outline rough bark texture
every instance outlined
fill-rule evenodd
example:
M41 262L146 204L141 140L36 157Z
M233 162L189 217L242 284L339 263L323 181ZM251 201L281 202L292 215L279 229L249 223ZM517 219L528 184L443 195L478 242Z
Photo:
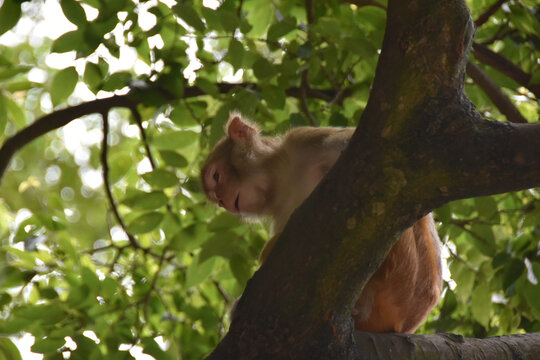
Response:
M498 123L484 120L463 93L465 67L475 29L464 1L395 0L389 2L386 34L370 99L349 146L329 173L311 195L293 215L266 262L249 282L236 310L237 316L228 334L208 359L354 359L391 358L388 352L381 356L365 347L373 337L365 334L354 334L350 311L365 283L380 264L401 232L429 211L451 200L540 186L540 125ZM414 350L419 353L441 339L414 342ZM447 358L460 358L458 353L468 354L466 346L458 341L451 349L464 347ZM491 347L503 359L508 347ZM417 338L392 335L377 335L407 339Z
M494 360L507 360L511 359L522 360L537 360L540 353L540 333L496 337L485 339L465 338L461 336L452 334L439 334L428 336L400 334L387 334L383 335L357 332L354 336L358 347L364 351L359 359L366 360L373 360L397 358L402 360L411 359L421 360L428 359L455 360L462 359L473 360L477 359ZM398 358L395 354L399 354Z

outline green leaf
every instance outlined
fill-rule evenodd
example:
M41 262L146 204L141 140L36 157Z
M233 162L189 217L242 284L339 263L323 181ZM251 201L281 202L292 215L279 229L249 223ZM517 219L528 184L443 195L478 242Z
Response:
M475 319L486 328L488 328L489 324L492 306L491 298L491 294L488 285L484 283L479 283L475 288L472 294L471 305L471 311Z
M4 90L14 93L12 92L22 91L26 91L34 88L41 87L41 84L37 83L27 80L23 80L19 81L12 81L5 84L4 89Z
M236 279L238 280L242 287L244 287L249 279L250 279L252 274L251 271L251 267L244 257L239 254L232 255L229 265L231 270Z
M156 169L156 170L146 173L142 175L143 179L154 188L162 189L165 188L175 186L179 184L179 180L174 173L166 170L160 169Z
M232 33L239 27L240 23L240 21L236 13L236 12L226 9L223 8L225 7L220 7L217 11L219 20L223 29L228 32Z
M518 259L512 259L503 269L503 275L504 273L503 282L503 289L507 289L524 273L526 269L523 261Z
M239 216L237 216L228 212L223 212L218 215L210 222L208 226L208 230L212 232L219 232L225 229L229 229L233 228L238 227L241 223Z
M123 178L126 174L133 166L133 161L130 154L123 152L112 154L109 158L109 179L112 185L114 184Z
M0 35L3 34L15 26L18 22L21 16L21 2L14 0L4 0L3 4L0 8Z
M491 218L498 210L498 205L494 198L489 196L485 197L481 197L477 198L474 199L477 210L479 213L479 215L487 219Z
M261 80L267 79L275 75L275 69L273 65L267 60L266 59L261 57L253 64L253 69L255 76Z
M6 360L22 360L19 350L15 344L8 338L0 338L0 358Z
M26 126L26 117L25 113L17 103L6 96L3 101L7 111L6 115L9 121L16 125L16 127L20 129Z
M139 210L154 210L166 205L168 201L168 197L161 191L154 191L149 193L143 192L139 192L131 195L123 201L124 204L134 209Z
M48 325L53 325L58 323L66 319L66 314L59 306L53 305L25 305L14 310L13 315L14 317L18 317L35 321L41 321Z
M190 4L183 3L176 5L172 8L173 12L177 15L187 24L192 27L196 30L200 32L205 32L205 26L201 19L199 15L196 11Z
M55 40L51 48L51 52L56 53L65 53L71 51L80 51L84 45L84 41L83 32L78 30L67 32Z
M188 267L186 275L186 280L185 287L189 288L197 285L208 278L212 272L217 262L217 258L211 258L201 263L197 256L193 260L192 264Z
M459 299L463 302L467 302L471 294L475 278L475 272L471 270L462 263L457 261L455 261L450 264L450 270L452 275L452 279L454 279L457 285L455 289L455 293Z
M213 96L216 97L219 95L219 90L216 84L206 79L198 77L195 82L195 86L197 87L205 93Z
M64 338L47 338L41 339L36 339L35 344L31 346L31 351L36 353L51 354L56 353L58 349L60 349L66 342Z
M190 113L185 105L182 104L175 107L171 112L169 117L172 122L181 127L186 127L195 126L199 124L193 117Z
M85 67L85 71L83 77L83 79L88 86L93 92L97 92L104 79L104 75L101 71L101 67L97 64L92 63L88 62Z
M193 144L198 140L199 136L196 132L190 131L168 131L155 135L152 139L152 145L156 148L162 150L177 150L175 149L186 147Z
M262 93L267 103L269 108L276 109L282 109L285 105L286 95L284 90L276 86L271 85L267 85L262 88Z
M63 12L67 19L72 23L80 28L81 27L86 24L86 20L87 21L85 12L83 8L79 2L72 0L61 0L60 4Z
M20 65L14 66L10 64L11 65L7 66L0 67L0 80L5 80L13 77L20 74L26 73L32 69L32 67L30 66L24 65Z
M163 150L159 152L159 153L164 162L168 165L174 167L179 168L183 168L187 166L189 164L187 160L180 154L174 151L168 150Z
M208 236L208 232L205 224L191 224L185 228L175 235L170 241L170 246L171 250L175 250L179 252L185 252L192 251L199 248L202 243L206 240Z
M129 85L132 78L132 74L128 72L118 72L110 75L103 85L102 89L105 91L112 91L121 89Z
M81 271L81 278L83 283L89 287L89 289L95 293L98 293L101 287L101 283L95 272L90 269L87 267L83 267Z
M229 46L227 55L226 60L232 65L235 70L241 69L243 64L244 55L245 51L243 45L237 40L231 39Z
M214 256L220 256L224 258L231 258L231 256L237 252L237 250L234 245L234 242L238 240L239 236L231 231L221 231L221 232L214 234L211 238L206 241L202 247L201 251L199 255L199 261L202 262Z
M11 295L8 294L8 293L2 292L4 293L0 293L0 308L10 303L12 299Z
M470 236L469 238L474 245L479 250L484 254L490 257L494 256L496 251L495 240L492 226L488 225L480 224L474 224L471 228L472 232L477 236Z
M128 231L133 234L140 234L149 232L157 228L160 224L164 217L162 213L156 212L150 212L142 215L133 220L127 227Z
M296 28L296 19L293 17L285 17L282 21L275 23L268 28L267 39L270 41L274 42L278 40Z
M68 67L68 68L61 70L57 72L52 81L50 93L52 102L56 106L65 101L68 97L74 90L78 80L78 74L74 67Z
M524 295L530 307L534 309L539 312L540 312L540 284L535 285L528 282L527 282L524 287Z
M155 359L166 360L172 360L173 358L172 356L162 350L161 349L154 339L150 338L143 338L142 341L143 353L153 356Z

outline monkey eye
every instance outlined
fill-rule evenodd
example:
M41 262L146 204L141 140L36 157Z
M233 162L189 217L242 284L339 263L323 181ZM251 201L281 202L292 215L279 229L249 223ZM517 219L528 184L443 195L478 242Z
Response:
M216 170L213 175L213 178L216 183L220 182L219 181L219 174Z

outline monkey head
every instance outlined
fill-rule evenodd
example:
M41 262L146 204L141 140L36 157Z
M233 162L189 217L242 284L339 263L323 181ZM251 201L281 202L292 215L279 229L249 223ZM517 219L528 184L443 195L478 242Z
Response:
M201 178L204 190L209 199L213 201L230 212L246 215L265 215L272 205L273 179L275 175L271 168L271 159L274 155L278 139L261 136L259 129L253 124L246 120L238 113L232 113L226 126L226 136L218 142L208 157L201 172Z

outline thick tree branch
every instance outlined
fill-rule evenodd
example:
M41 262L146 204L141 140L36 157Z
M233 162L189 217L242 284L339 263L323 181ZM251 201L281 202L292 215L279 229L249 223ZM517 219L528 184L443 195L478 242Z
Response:
M527 123L527 120L523 117L519 111L510 100L503 92L500 87L496 84L477 66L471 62L467 62L467 73L473 80L484 92L503 115L505 115L508 121L516 123Z
M27 144L50 131L54 130L66 125L70 122L83 116L95 113L105 113L115 107L122 107L131 109L135 109L137 104L144 102L149 95L155 97L156 91L162 94L162 90L150 87L132 89L127 95L116 95L110 98L94 100L71 107L53 112L38 119L33 123L5 141L0 150L0 183L12 157L15 153ZM307 88L292 87L286 90L287 96L301 98L304 93L309 97L319 99L330 102L337 96L336 91ZM224 94L239 88L246 87L257 88L255 84L246 83L244 84L218 84L219 92ZM190 98L205 95L207 94L197 87L191 87L184 90L183 98ZM340 99L342 99L351 94L352 90L345 90ZM170 94L166 94L165 97L172 100ZM141 120L136 117L136 121ZM132 113L136 116L136 112Z
M373 334L357 332L354 335L358 349L362 351L363 355L360 359L367 360L391 359L394 354L400 354L400 359L439 359L454 360L469 359L510 360L533 359L534 354L540 354L540 333L535 333L495 337L485 339L463 338L462 336L450 334L422 335L390 334ZM482 354L481 358L477 354Z
M536 84L530 84L531 75L527 73L504 57L492 51L486 46L478 43L474 43L473 48L473 54L477 60L491 67L517 82L520 85L530 90L535 95L537 99L540 99L540 85Z

